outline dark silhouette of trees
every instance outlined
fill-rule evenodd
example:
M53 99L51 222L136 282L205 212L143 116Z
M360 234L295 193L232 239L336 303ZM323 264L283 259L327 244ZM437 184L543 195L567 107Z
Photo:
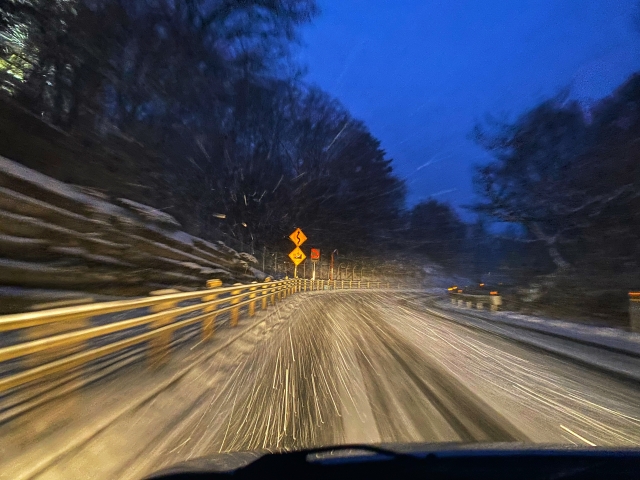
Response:
M478 129L475 136L481 144L494 153L495 160L477 168L475 183L483 201L474 206L474 210L504 222L521 224L531 237L544 245L557 268L565 269L571 266L605 263L614 268L623 268L625 263L638 258L639 223L637 212L640 193L640 164L636 146L640 130L640 76L635 75L612 95L587 112L576 103L559 98L545 102L523 116L512 125L503 126L497 134L491 135Z
M409 230L407 234L411 250L429 257L433 261L447 266L451 268L461 268L466 246L467 227L462 221L452 207L432 199L420 203L414 206L409 215Z
M303 226L317 241L358 252L375 242L380 247L390 243L404 204L405 185L392 174L391 162L363 123L353 118L340 104L319 89L308 87L300 79L300 68L291 60L290 48L298 39L298 28L319 13L314 0L251 0L247 1L167 0L10 0L0 7L0 69L5 93L45 121L76 136L88 136L106 145L114 136L142 146L150 153L149 159L133 159L137 178L123 178L121 183L134 185L131 196L171 213L193 233L206 236L218 228L248 243L274 245L295 226ZM112 190L98 179L75 178L73 171L65 174L76 183L85 183Z

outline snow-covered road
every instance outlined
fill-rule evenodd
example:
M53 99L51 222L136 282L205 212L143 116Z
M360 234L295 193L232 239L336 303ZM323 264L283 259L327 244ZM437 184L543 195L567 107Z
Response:
M463 311L437 315L428 306L428 297L414 293L347 291L300 294L234 329L220 329L213 344L182 348L161 370L151 371L141 366L130 368L108 381L87 388L69 398L60 400L0 427L0 472L8 478L136 478L180 461L221 451L292 449L342 443L484 441L554 443L586 445L640 445L640 387L632 381L626 381L491 332L473 326Z

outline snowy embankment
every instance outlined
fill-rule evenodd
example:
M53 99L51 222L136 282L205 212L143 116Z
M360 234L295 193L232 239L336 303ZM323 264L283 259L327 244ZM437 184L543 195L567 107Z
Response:
M186 289L202 288L208 279L217 278L226 283L254 281L258 275L253 268L254 257L239 253L220 242L209 242L181 231L179 222L166 213L126 199L111 199L103 193L86 188L68 185L0 156L0 314L28 309L87 302L115 297L145 295L154 290L169 288Z

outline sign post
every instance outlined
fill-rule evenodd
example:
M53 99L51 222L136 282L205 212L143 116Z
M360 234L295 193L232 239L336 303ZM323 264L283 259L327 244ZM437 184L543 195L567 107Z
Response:
M297 278L297 266L305 260L306 256L303 251L299 248L307 239L307 238L300 228L297 228L289 237L292 242L297 246L293 251L288 254L290 258L294 264L294 278Z
M313 267L312 276L312 280L315 281L316 279L316 265L320 259L320 250L315 248L311 249L310 257L312 261Z
M294 278L297 278L297 266L301 263L306 259L306 256L302 250L298 247L296 247L293 251L288 254L290 258L294 264Z

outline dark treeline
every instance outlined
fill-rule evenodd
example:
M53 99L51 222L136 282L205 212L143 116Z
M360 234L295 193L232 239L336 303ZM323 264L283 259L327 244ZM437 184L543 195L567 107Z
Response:
M492 219L517 225L523 230L512 238L527 243L529 252L523 251L516 258L527 265L518 271L550 274L551 281L541 282L540 298L596 313L605 313L614 303L626 310L626 291L640 287L640 75L635 74L610 96L586 108L562 95L542 103L509 125L493 125L475 130L476 140L493 154L494 161L477 168L475 184L482 201L473 207L475 211Z
M495 161L478 168L474 184L485 201L475 206L475 210L501 221L519 224L526 230L527 238L542 244L557 269L578 268L598 272L602 275L620 274L629 271L637 272L640 253L640 75L634 75L611 95L588 109L562 97L545 102L525 114L514 124L499 127L497 133L476 130L477 140L495 155Z
M405 186L392 172L391 161L363 123L352 117L336 100L320 90L301 81L301 70L291 59L291 47L298 41L298 28L319 13L313 0L212 1L208 0L33 0L28 2L9 0L0 6L1 66L3 92L50 124L75 135L99 135L107 145L110 137L128 138L154 155L136 160L140 165L114 189L122 193L122 184L131 185L130 196L173 214L191 233L209 237L216 228L258 246L277 244L294 226L303 226L316 243L357 252L374 243L383 247L391 242L389 231L395 230L404 204ZM111 189L96 179L71 178L75 182Z
M640 288L640 74L635 74L615 90L613 94L589 106L582 105L563 94L537 105L510 124L489 123L476 128L473 133L475 140L492 154L493 160L477 167L474 182L479 201L469 207L480 219L473 225L464 225L452 209L432 201L416 206L411 213L411 234L417 248L428 252L432 257L477 281L489 279L488 272L495 272L512 284L536 286L519 297L534 304L552 306L555 312L573 315L580 313L626 316L626 293ZM491 222L502 222L502 228L488 228Z
M477 168L475 183L480 200L472 209L479 215L475 224L465 224L451 207L431 199L406 210L404 182L394 175L390 160L365 125L325 92L304 82L303 69L292 60L292 50L299 41L299 28L319 14L314 0L58 0L7 0L0 5L0 89L4 101L23 107L56 129L75 138L91 139L108 149L114 139L134 145L145 154L126 157L130 167L110 166L110 170L127 172L116 179L69 166L63 180L96 187L143 202L173 214L192 234L214 239L220 230L257 247L285 248L287 232L300 225L316 246L339 249L345 255L372 255L403 251L410 259L422 255L477 280L489 272L502 272L521 283L549 274L593 280L630 287L637 275L640 255L640 76L633 76L611 96L588 108L560 96L543 103L508 125L485 125L474 132L477 142L492 153L494 160ZM492 235L487 232L495 220L511 225Z
M477 167L474 180L478 201L466 207L477 214L477 222L465 225L452 208L432 200L416 205L405 220L405 245L475 282L504 283L500 288L507 291L512 306L549 312L569 317L601 315L624 322L627 317L627 291L640 289L640 74L632 76L611 95L591 105L582 105L563 94L541 103L508 125L492 122L476 127L472 133L476 141L491 153L493 160Z

